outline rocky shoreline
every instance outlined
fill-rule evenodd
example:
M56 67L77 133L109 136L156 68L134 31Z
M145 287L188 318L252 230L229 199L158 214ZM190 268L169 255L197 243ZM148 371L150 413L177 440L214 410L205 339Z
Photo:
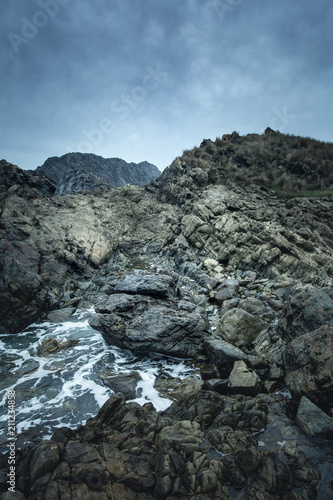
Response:
M325 500L333 497L333 340L333 254L332 197L281 199L268 189L256 185L242 186L215 176L211 166L191 167L179 158L156 180L145 187L127 186L117 189L54 197L56 186L39 172L25 172L6 162L1 161L0 288L1 333L14 335L36 319L69 317L78 308L95 307L89 324L100 332L107 343L138 352L157 352L192 360L200 370L202 379L162 380L155 386L174 402L160 413L149 403L142 406L132 401L137 381L124 379L96 416L77 429L57 429L51 439L17 450L17 500L190 499ZM2 480L7 469L5 454L2 458ZM3 500L12 498L2 486Z
M206 259L196 279L205 285L185 280L174 272L137 270L126 274L122 280L112 280L96 305L96 311L89 323L113 343L119 334L127 348L166 352L170 347L170 323L158 320L159 314L176 318L176 345L184 347L176 354L192 357L201 369L201 381L186 378L178 387L166 390L174 402L165 412L157 412L150 402L142 407L136 403L127 402L124 394L118 393L105 403L98 415L76 431L66 428L58 429L50 440L18 451L18 498L37 499L61 498L208 499L260 498L266 499L295 498L330 498L333 494L331 479L333 465L328 458L333 450L332 379L329 375L332 365L333 302L328 289L292 283L284 289L281 282L258 278L254 272L244 272L223 268L213 259ZM186 316L193 334L191 315L195 310L203 320L199 345L182 329L178 314L181 309ZM211 316L209 328L207 312L218 309L218 314ZM188 350L188 343L195 346L195 354ZM144 331L149 343L141 343ZM152 324L151 316L156 316L156 325ZM173 307L166 311L168 301Z

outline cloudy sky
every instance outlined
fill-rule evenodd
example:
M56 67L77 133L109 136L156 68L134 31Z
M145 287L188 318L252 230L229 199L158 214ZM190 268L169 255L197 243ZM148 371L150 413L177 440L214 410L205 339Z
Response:
M1 38L0 53L1 67L0 88L0 157L27 169L33 169L40 165L50 156L58 156L73 151L91 152L106 157L120 157L128 161L150 161L162 169L185 150L199 145L204 138L214 139L235 130L241 134L264 131L267 126L282 132L311 137L332 142L333 132L332 108L333 56L333 5L331 0L130 0L2 0L0 27Z

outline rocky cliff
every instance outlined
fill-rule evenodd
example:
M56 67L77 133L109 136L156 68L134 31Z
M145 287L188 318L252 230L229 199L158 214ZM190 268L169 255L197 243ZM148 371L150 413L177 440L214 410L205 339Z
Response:
M69 153L60 157L52 157L47 159L43 165L36 170L42 172L49 178L57 184L56 195L68 194L99 189L116 188L129 184L143 186L156 179L161 173L156 166L145 161L138 164L134 163L130 163L118 158L105 158L93 154L75 153Z
M106 343L139 352L151 351L193 359L201 371L201 380L178 381L172 392L173 406L159 413L149 403L141 407L123 394L115 394L92 420L78 430L58 429L50 439L18 452L19 498L35 500L52 498L141 499L250 499L277 500L285 498L325 500L332 497L333 376L333 287L333 231L329 173L333 145L311 144L310 153L306 141L268 131L264 136L231 134L213 143L208 141L174 161L159 178L144 187L130 186L53 197L58 184L45 178L40 170L28 173L1 161L1 283L0 308L2 333L14 334L30 323L56 310L59 317L69 315L78 307L95 306L89 325L102 333ZM277 163L271 168L274 178L254 178L265 158L273 162L274 149L279 148ZM294 196L298 180L302 189L309 188L311 196ZM318 152L317 166L310 160L313 150ZM298 151L298 165L295 161L294 145Z

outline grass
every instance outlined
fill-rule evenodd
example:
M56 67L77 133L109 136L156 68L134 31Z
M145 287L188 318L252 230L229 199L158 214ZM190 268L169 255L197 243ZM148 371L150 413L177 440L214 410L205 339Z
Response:
M190 168L201 168L208 171L210 183L222 183L229 179L242 185L254 184L263 186L275 192L278 196L293 197L299 196L320 197L333 194L333 143L323 142L306 137L302 137L270 131L264 134L249 134L245 136L241 136L236 132L222 136L214 141L208 139L203 141L200 147L184 151L180 160Z

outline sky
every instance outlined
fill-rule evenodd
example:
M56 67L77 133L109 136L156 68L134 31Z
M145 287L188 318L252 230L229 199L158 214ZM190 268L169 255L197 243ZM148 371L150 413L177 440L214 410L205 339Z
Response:
M68 152L88 152L107 157L118 157L130 162L150 161L162 170L186 150L200 145L203 139L214 139L235 130L240 134L262 133L268 126L281 132L332 142L333 130L332 110L333 68L333 2L329 0L129 0L2 0L0 26L0 59L1 65L0 88L0 157L25 169L34 169L51 156L60 156Z

